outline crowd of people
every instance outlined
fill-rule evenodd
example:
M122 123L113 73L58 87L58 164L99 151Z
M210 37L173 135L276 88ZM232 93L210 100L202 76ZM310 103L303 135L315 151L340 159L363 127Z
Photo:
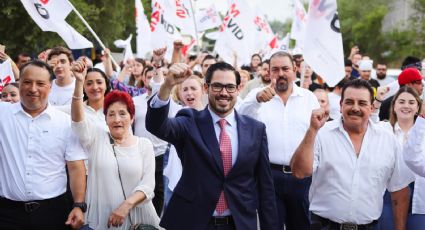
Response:
M378 230L425 229L425 113L421 59L410 56L404 59L399 76L395 80L387 75L387 65L379 61L375 66L368 56L360 53L357 47L353 47L345 62L345 75L338 84L332 87L304 61L301 53L277 51L267 59L261 54L253 54L249 65L238 66L234 63L226 63L207 51L183 58L181 41L175 41L171 60L164 59L166 48L154 50L151 59L126 59L119 67L113 65L110 52L107 48L94 60L84 56L74 59L71 51L63 46L44 50L36 59L23 52L11 61L16 82L6 84L1 93L0 118L0 229L171 229L246 230L371 229ZM0 52L1 62L11 58L5 53Z

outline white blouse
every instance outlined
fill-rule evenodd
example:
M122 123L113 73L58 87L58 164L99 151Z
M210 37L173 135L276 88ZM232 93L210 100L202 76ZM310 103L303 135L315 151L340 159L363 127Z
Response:
M116 158L115 158L108 132L86 119L80 122L73 122L72 127L79 137L82 144L88 151L89 170L88 174L86 200L88 207L86 218L86 222L92 229L107 229L108 218L111 214L124 200L123 194L118 172L118 164L124 190L127 198L137 191L141 191L146 195L146 199L140 204L131 210L130 213L133 224L140 223L153 225L159 229L159 220L151 200L154 196L155 178L154 180L155 168L155 162L152 143L145 138L139 138L137 144L127 147L115 146ZM126 230L130 228L130 222L128 217L120 228L108 228Z

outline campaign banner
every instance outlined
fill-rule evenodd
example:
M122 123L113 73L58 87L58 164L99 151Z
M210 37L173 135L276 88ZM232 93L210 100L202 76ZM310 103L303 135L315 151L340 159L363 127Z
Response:
M313 70L324 79L329 86L333 87L345 76L343 46L337 9L337 4L336 0L311 0L309 5L308 18L306 28L306 32L304 50L304 58L307 64L310 65Z
M15 78L12 69L12 64L10 59L7 60L0 64L0 81L1 79L0 86L0 92L1 92L5 85L12 82L15 82Z
M56 32L65 42L70 49L79 49L90 48L94 45L84 37L65 21L65 19L69 14L72 10L72 7L68 1L69 0L21 0L24 7L28 13L37 25L44 31Z

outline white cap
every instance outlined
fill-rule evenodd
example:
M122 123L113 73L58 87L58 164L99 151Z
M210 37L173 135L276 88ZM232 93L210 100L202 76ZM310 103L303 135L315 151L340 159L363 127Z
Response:
M361 60L359 63L359 70L362 71L366 71L370 70L370 72L373 68L373 60Z

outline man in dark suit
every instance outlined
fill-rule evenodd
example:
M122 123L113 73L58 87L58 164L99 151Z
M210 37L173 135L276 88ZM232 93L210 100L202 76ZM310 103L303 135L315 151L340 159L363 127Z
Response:
M146 118L146 127L148 131L174 145L181 160L183 168L182 176L174 190L172 197L161 221L161 225L169 230L178 229L200 230L207 229L230 229L257 230L257 212L261 229L275 229L277 225L277 211L273 184L268 156L267 138L264 124L248 117L240 115L233 109L239 92L240 77L237 71L230 65L226 63L217 63L210 66L205 77L204 90L208 93L209 105L203 110L183 109L173 118L168 118L169 98L172 87L184 81L190 74L189 67L181 62L170 67L169 73L159 91L150 101Z

